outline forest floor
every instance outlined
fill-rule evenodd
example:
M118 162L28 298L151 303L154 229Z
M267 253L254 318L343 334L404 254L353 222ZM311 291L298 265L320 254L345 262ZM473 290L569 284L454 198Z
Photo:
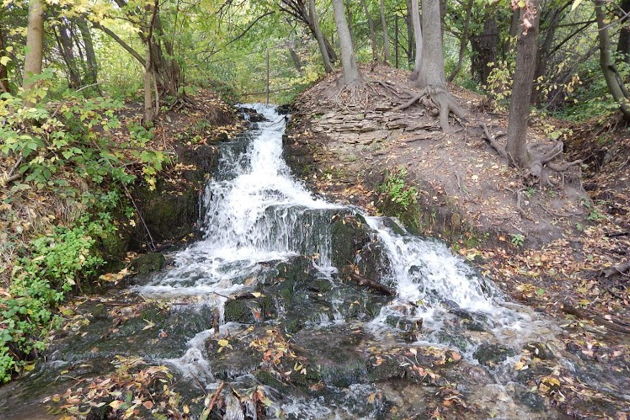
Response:
M606 364L621 376L628 377L630 370L630 340L628 274L610 268L628 263L630 256L630 140L626 130L613 122L573 125L564 122L532 119L528 142L535 144L550 144L546 133L560 126L572 128L565 142L567 160L580 159L584 161L582 177L566 178L563 187L544 187L527 184L522 174L507 164L484 140L484 123L492 135L506 131L507 117L505 113L489 111L487 98L454 86L449 89L466 111L467 121L451 121L451 132L441 131L436 110L417 104L401 111L397 107L407 101L402 93L418 93L403 71L384 66L363 69L365 84L359 91L338 93L337 75L328 76L299 97L294 105L295 113L285 141L290 163L315 191L339 201L360 206L372 212L400 216L419 233L443 239L514 299L560 320L567 349L583 359ZM405 179L407 188L417 188L417 206L411 222L406 214L392 214L385 180L393 174ZM588 417L589 406L576 403L584 398L607 398L583 384L567 380L562 391L577 398L568 397L560 404L576 404L572 410Z

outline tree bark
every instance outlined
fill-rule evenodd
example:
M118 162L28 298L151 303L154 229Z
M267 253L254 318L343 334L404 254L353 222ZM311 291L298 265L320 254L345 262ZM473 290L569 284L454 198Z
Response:
M625 61L626 63L630 64L630 0L622 0L620 6L623 11L625 15L621 21L621 27L617 47L617 51L619 55L621 60Z
M352 86L362 82L362 78L357 65L355 53L354 53L352 41L345 12L345 7L342 0L333 0L334 13L341 51L341 58L343 69L343 81L345 86Z
M68 23L64 22L57 26L58 32L55 32L59 49L67 68L68 73L69 85L72 89L77 89L81 87L81 73L77 64L77 60L74 53L74 45L71 37L69 33Z
M319 23L319 17L316 9L315 0L308 0L309 13L314 35L318 43L319 49L323 60L325 71L329 73L333 72L333 68L331 63L331 59L326 45L325 40L320 28Z
M616 68L610 50L611 44L606 20L606 16L604 8L606 4L606 0L595 0L595 8L597 24L599 32L598 35L600 54L600 66L610 93L618 104L625 120L630 120L630 97Z
M465 14L460 42L458 56L458 60L456 66L448 77L447 81L452 82L460 71L462 66L466 50L466 47L469 41L470 35L470 22L472 14L472 8L474 4L474 0L468 0L466 7L467 13Z
M420 21L419 4L419 0L411 0L411 7L410 11L411 15L411 20L414 37L415 58L414 69L410 78L412 80L418 80L422 65L423 51L423 41L422 26Z
M27 92L35 86L31 76L41 74L43 57L44 17L44 4L42 0L30 0L29 7L26 46L26 51L24 65L24 88Z
M471 64L471 69L473 77L481 84L485 85L491 70L488 65L493 62L496 62L499 39L499 33L495 13L491 7L487 7L485 11L483 31L481 34L471 37L470 39L472 51Z
M87 68L85 73L83 82L87 85L98 84L98 65L93 44L93 39L89 28L85 19L83 18L78 18L75 22L83 40L85 51ZM100 92L100 88L96 90Z
M371 17L368 5L366 0L360 0L365 15L367 20L370 41L372 53L373 61L376 62L378 61L378 49L377 45L376 32L374 27L374 23Z
M8 67L0 62L0 93L5 92L10 92L9 80L8 75ZM5 35L4 28L0 22L0 58L7 56Z
M406 0L406 4L407 12L405 20L406 20L407 34L407 56L409 64L413 64L416 58L415 43L414 29L413 18L414 14L413 9L412 0ZM419 15L419 9L417 14Z
M387 21L385 11L384 0L380 0L379 7L381 23L383 38L383 59L384 63L388 63L390 59L390 43L388 29Z
M532 25L529 29L521 25L517 46L516 66L510 104L506 151L512 163L521 168L526 168L530 165L531 161L527 145L527 134L534 75L536 66L537 41L539 18L539 0L527 0L525 8L521 10L521 22L526 18Z
M422 22L423 26L421 59L418 77L418 87L423 88L429 86L445 87L446 83L442 42L440 2L433 0L422 0ZM419 50L416 55L420 55ZM412 1L417 2L417 0Z

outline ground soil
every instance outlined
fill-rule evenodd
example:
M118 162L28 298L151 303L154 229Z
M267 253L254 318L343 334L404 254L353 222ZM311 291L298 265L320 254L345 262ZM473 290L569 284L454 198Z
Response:
M509 166L486 142L481 124L485 124L493 135L506 131L507 115L490 109L487 98L454 86L448 88L467 112L467 121L451 120L451 132L441 131L435 108L418 104L401 111L396 108L407 101L406 93L413 95L419 91L407 80L408 72L383 66L362 69L367 83L360 90L339 91L336 75L330 75L301 95L295 102L293 119L285 140L290 165L320 194L376 212L387 213L387 198L379 187L388 174L405 167L407 184L418 188L417 227L419 233L444 239L494 281L512 298L560 320L567 349L573 349L580 355L602 363L622 377L630 375L628 273L601 270L629 262L630 244L630 176L628 131L614 122L572 125L565 147L565 159L583 159L582 172L566 178L562 186L554 187L531 184L520 171ZM529 144L545 145L551 143L545 134L556 121L533 119L528 137ZM566 390L568 397L560 405L595 397L598 393L584 384L574 384ZM589 418L589 403L566 413Z

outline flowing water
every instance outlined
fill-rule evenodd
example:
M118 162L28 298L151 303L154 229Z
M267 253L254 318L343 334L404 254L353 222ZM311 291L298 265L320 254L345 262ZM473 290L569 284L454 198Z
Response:
M91 308L91 323L53 349L45 366L22 385L22 391L48 387L60 379L100 374L116 355L143 359L152 364L166 364L180 379L179 388L188 399L194 417L202 414L204 395L222 394L213 414L229 419L266 418L318 419L323 418L427 418L453 406L468 418L557 418L553 408L532 389L531 372L513 369L524 349L555 361L553 324L523 307L509 302L492 283L484 279L439 241L411 235L394 219L369 216L360 209L336 204L313 195L299 180L295 179L283 158L283 138L287 117L279 114L273 106L247 105L265 118L247 133L222 145L219 166L203 192L202 238L170 256L173 263L158 273L136 279L132 292L141 296L142 314L112 323L112 318L125 315L114 301L108 309ZM24 393L14 393L10 404L17 406ZM562 359L564 368L573 369L571 362ZM0 403L0 413L12 412ZM29 418L25 410L16 418Z
M217 174L206 186L203 202L203 239L174 255L175 266L135 290L146 297L174 300L194 297L194 305L214 308L219 315L221 326L202 331L189 340L187 352L180 357L163 360L189 377L202 378L210 390L217 386L212 370L212 362L204 352L205 342L214 335L229 336L246 327L225 319L225 305L229 297L257 290L269 271L270 266L306 255L313 263L309 278L329 282L331 286L329 309L308 318L303 327L316 331L359 321L372 342L392 340L401 331L409 333L405 339L409 346L414 344L457 349L470 364L479 364L474 356L480 345L490 343L508 348L509 355L517 354L521 346L541 333L549 333L531 313L506 303L494 286L480 277L442 243L409 234L395 220L369 216L358 209L342 206L313 196L302 183L294 178L283 158L282 139L286 124L285 118L269 106L248 105L266 118L251 133L224 146ZM339 266L334 263L334 221L340 217L357 219L380 252L369 254L378 266L378 281L394 289L396 296L383 303L370 302L378 311L348 318L343 313L349 302L333 290L343 284ZM274 401L275 410L296 418L319 418L328 416L353 415L353 408L321 397L291 397ZM374 391L372 384L361 383L344 389L344 400L360 399ZM267 322L275 326L297 309L275 300L277 315ZM507 357L491 369L494 376L500 375L502 363L514 362ZM461 328L461 318L475 326L476 334ZM363 257L358 252L354 262Z

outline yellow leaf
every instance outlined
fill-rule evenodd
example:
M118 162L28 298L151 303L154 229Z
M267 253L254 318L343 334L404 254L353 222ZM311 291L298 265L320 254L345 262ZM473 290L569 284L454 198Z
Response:
M218 342L219 346L224 347L225 347L229 345L229 341L224 339L220 339L222 340L218 340Z

